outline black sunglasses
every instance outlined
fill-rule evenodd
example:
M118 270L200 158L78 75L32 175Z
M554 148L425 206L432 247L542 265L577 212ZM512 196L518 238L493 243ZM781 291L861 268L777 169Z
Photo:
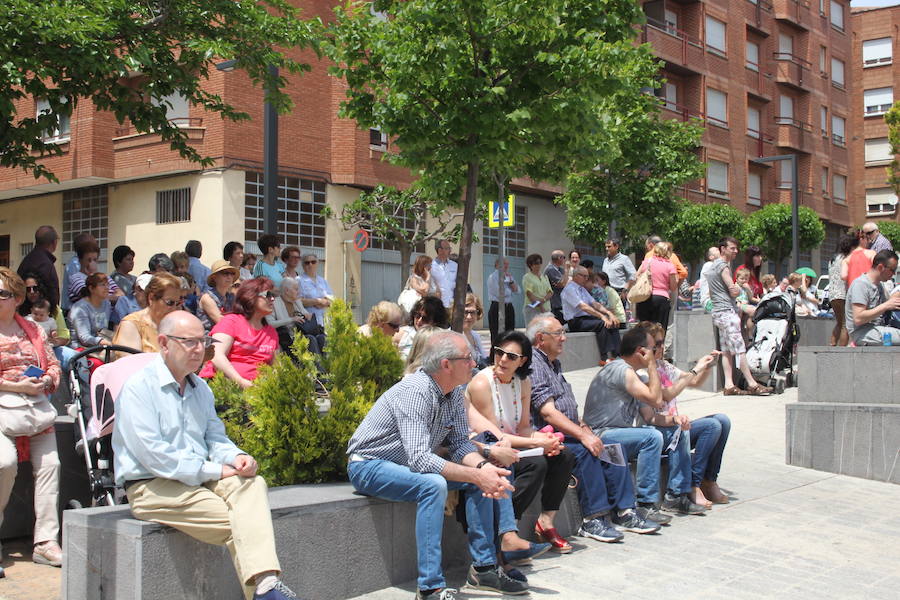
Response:
M309 261L304 261L303 263L304 265L317 264L318 261L316 260L311 260Z
M505 356L513 360L518 360L525 357L523 354L519 354L514 352L506 351L498 347L494 346L493 349L497 357L501 359Z
M164 299L162 300L165 305L169 307L179 306L183 306L185 303L186 297L181 297L177 300L172 300Z
M39 290L38 286L34 285L36 286L26 286L27 293L28 292L35 292L39 291Z

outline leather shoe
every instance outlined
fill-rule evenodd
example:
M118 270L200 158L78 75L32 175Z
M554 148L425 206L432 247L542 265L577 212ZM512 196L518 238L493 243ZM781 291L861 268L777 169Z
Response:
M504 563L512 565L520 565L529 564L532 558L539 556L551 549L551 543L537 543L529 542L529 549L509 551L501 551L501 555Z

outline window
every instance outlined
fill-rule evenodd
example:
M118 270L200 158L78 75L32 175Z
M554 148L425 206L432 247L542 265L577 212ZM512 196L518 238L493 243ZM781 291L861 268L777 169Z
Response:
M309 248L325 248L325 218L320 214L326 203L326 186L324 182L288 177L279 177L277 193L278 199L278 227L283 245L293 245ZM263 210L264 182L262 172L247 172L245 182L245 241L254 243L263 232Z
M369 144L371 149L385 150L387 146L387 137L379 128L369 128Z
M513 227L505 228L507 257L526 258L527 222L527 207L521 205L517 202L515 208L515 223ZM489 228L486 218L483 225L483 250L484 254L500 255L499 232L497 228Z
M892 87L883 87L864 91L864 99L865 115L868 116L882 115L890 109L893 103L893 91Z
M762 186L761 177L758 173L749 172L748 177L748 199L746 203L760 207L762 198L761 193Z
M666 82L663 87L662 90L664 94L665 103L664 105L667 110L677 111L677 104L678 100L677 85L671 82Z
M828 133L828 110L826 106L821 106L820 111L820 123L821 133L823 137L827 137Z
M841 146L845 146L845 120L844 118L832 115L832 140L834 144Z
M778 39L778 52L775 58L778 60L789 60L793 58L793 37L780 32Z
M779 98L779 115L776 119L776 123L780 124L793 125L794 123L794 100L791 96L781 95Z
M759 46L756 42L747 41L746 46L746 67L754 71L759 71Z
M831 64L831 72L832 84L843 89L844 85L844 62L838 59L832 57Z
M727 95L721 91L711 88L707 88L707 92L706 99L707 103L706 112L707 119L710 123L724 127L727 127Z
M153 97L152 103L157 106L161 106L166 107L167 119L173 123L187 125L189 122L189 104L187 98L177 92L159 99Z
M182 188L178 189L156 191L156 224L164 224L186 222L191 221L191 188Z
M710 160L708 164L707 173L707 190L710 195L714 195L728 197L728 165L724 162L716 160Z
M726 27L724 23L707 15L705 22L705 40L707 49L722 54L726 54Z
M399 228L403 231L408 232L410 239L415 232L417 223L416 214L414 211L397 207L394 213L397 219ZM399 246L393 237L387 239L370 230L370 249L399 251ZM424 242L415 245L413 252L425 253L426 251Z
M759 108L748 107L747 112L747 127L748 129L747 134L751 137L759 139L761 137L760 114Z
M665 9L664 12L665 27L667 31L672 34L677 34L678 26L678 14L670 9Z
M823 196L827 197L828 195L829 171L829 167L822 167L821 176L821 187Z
M878 216L891 215L895 213L898 199L892 188L877 188L866 190L866 196L867 216Z
M788 160L782 160L778 162L779 174L779 179L777 183L777 187L783 189L790 189L793 184L793 174L792 161Z
M828 64L827 55L827 47L823 46L820 46L819 61L820 74L826 77L828 72L827 69Z
M865 140L865 160L866 164L875 164L885 162L889 162L893 160L893 155L891 151L889 140L886 138L875 138Z
M832 26L839 31L844 31L844 9L843 5L835 0L830 0L830 21Z
M34 246L33 241L28 243L20 243L20 250L21 258L23 259L33 250Z
M890 37L863 41L863 67L873 67L892 63L892 40Z
M835 174L832 180L832 196L834 201L840 203L846 203L846 193L847 177L843 175Z
M819 0L819 11L821 16L827 16L826 6L827 4L827 0Z
M73 240L76 235L82 232L90 233L96 238L101 250L107 248L108 230L108 194L106 185L80 189L63 191L63 252L74 253Z
M36 104L36 119L46 114L55 117L54 124L46 129L42 138L44 142L63 142L70 140L70 116L68 111L61 111L55 114L51 107L49 101L45 99L37 99ZM68 100L64 97L61 101L62 104L68 105Z

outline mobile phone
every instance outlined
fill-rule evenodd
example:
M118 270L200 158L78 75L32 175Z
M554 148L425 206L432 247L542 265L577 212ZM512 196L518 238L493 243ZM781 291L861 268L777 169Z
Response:
M31 377L38 378L42 377L45 373L45 371L34 365L31 365L24 371L23 376L26 377Z

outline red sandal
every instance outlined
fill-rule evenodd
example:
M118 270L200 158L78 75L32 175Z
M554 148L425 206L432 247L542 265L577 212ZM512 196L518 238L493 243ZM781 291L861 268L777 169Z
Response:
M535 532L539 539L551 544L553 551L563 554L572 552L573 548L558 532L556 528L544 529L538 521L535 525Z

